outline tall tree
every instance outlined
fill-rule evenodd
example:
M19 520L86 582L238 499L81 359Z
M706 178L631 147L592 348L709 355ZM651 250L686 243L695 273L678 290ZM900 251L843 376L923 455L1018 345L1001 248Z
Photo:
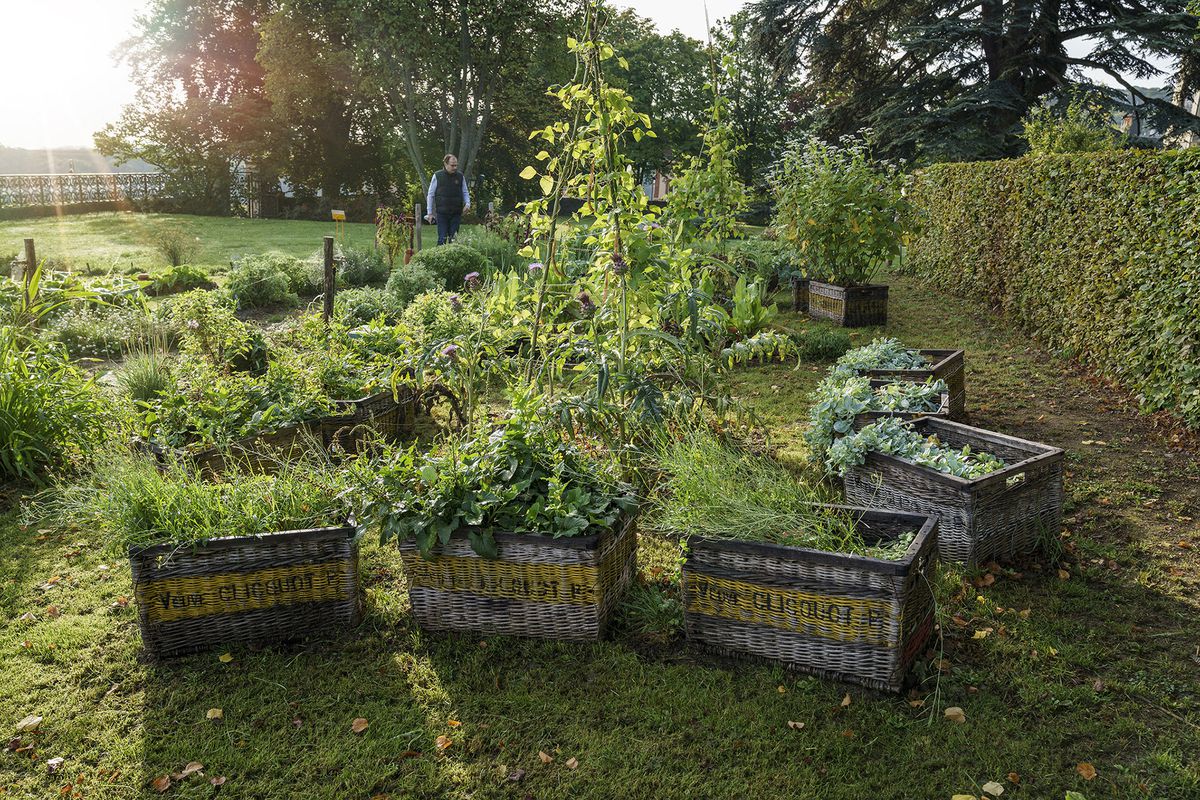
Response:
M1020 118L1047 93L1069 93L1091 85L1083 70L1097 70L1128 90L1158 129L1200 130L1200 118L1158 98L1147 97L1133 82L1171 82L1177 75L1194 76L1200 48L1196 40L1197 18L1188 12L1183 0L854 0L760 0L753 5L760 48L772 58L779 77L804 69L813 126L827 139L866 126L873 128L878 144L892 155L914 156L928 160L999 157L1017 152ZM1181 64L1176 75L1167 74L1155 62L1166 57Z

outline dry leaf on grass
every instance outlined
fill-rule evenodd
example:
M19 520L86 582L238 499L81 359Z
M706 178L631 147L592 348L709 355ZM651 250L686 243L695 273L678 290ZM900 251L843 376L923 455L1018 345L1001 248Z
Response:
M576 769L578 766L578 761L574 756L565 762L567 767L572 770Z
M52 774L58 771L62 766L64 762L64 757L56 757L47 760L46 764L48 771Z
M1006 776L1008 781L1014 784L1020 784L1020 775L1015 772L1011 772Z
M199 762L193 761L194 762L189 762L179 774L179 779L186 778L193 774L199 773L203 768L203 764Z
M781 685L777 687L777 692L780 694L785 694L787 693L787 689L785 686Z
M956 794L952 796L951 800L979 800L973 795Z
M458 728L462 725L461 721L450 719L447 723L450 727L454 728Z
M364 718L356 718L352 722L351 729L353 733L361 735L369 726L368 720Z
M16 732L30 732L38 730L39 726L43 721L43 717L33 715L29 715L16 724Z
M453 742L448 736L440 735L435 739L435 744L439 751L443 751L450 747L453 743Z
M210 708L206 714L206 719L213 721L223 720L223 710L220 708Z
M787 727L793 730L802 730L805 726L804 722L789 721L787 723Z
M553 761L553 757L549 755L543 751L539 751L538 755L540 759L543 764L549 764Z
M154 779L151 783L151 787L160 794L166 792L172 784L171 777L165 774Z
M944 713L945 717L957 723L966 723L966 717L965 713L961 707L947 707Z
M981 787L984 792L994 797L998 797L1004 793L1005 789L999 782L991 781L986 783Z
M215 776L209 779L210 785L217 786L222 786L226 782L227 778L224 776Z
M972 638L976 640L983 639L993 632L993 628L988 627L974 631Z
M1057 572L1059 579L1064 581L1069 579L1070 575L1069 571L1060 568Z
M229 653L224 653L217 658L222 663L229 663L233 661L233 656Z
M844 708L850 706L852 701L849 693L847 693L842 700L840 705Z
M1093 780L1097 775L1097 771L1091 763L1087 762L1080 762L1076 767L1076 771L1084 780L1089 781Z
M507 775L507 780L514 783L519 782L523 779L526 773L525 770L518 768Z

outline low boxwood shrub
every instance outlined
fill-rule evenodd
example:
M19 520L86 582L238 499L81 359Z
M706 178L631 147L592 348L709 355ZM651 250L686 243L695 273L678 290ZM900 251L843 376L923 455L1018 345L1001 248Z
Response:
M240 308L251 309L275 306L295 305L298 301L296 287L300 275L299 260L279 253L245 257L229 271L227 288Z
M1200 427L1200 283L1197 279L1200 224L1193 201L1200 191L1200 150L1162 152L1132 151L1068 154L979 163L940 164L919 172L910 196L923 221L921 231L911 243L906 269L940 288L1001 312L1049 346L1129 389L1145 411L1169 410L1193 427Z
M489 263L483 254L471 247L461 244L447 244L423 250L414 256L409 264L424 268L440 280L443 288L456 291L462 288L465 276L471 273L483 274L489 270Z
M413 299L422 294L444 288L442 280L425 267L415 261L407 265L398 266L391 274L386 285L386 291L393 296L401 308L408 305Z

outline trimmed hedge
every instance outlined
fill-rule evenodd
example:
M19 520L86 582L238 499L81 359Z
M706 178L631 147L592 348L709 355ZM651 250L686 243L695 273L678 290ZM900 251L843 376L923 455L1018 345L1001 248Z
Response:
M1000 310L1045 343L1133 391L1145 411L1169 410L1193 427L1200 427L1200 150L1164 152L1126 151L1061 155L981 163L941 164L919 172L910 194L923 226L910 244L904 268L943 289Z

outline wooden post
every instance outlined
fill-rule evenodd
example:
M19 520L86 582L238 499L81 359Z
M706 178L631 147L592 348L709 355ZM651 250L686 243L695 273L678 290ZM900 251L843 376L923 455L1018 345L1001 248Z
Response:
M22 282L27 302L33 298L29 297L28 287L37 265L35 243L33 238L24 238L25 263L22 274Z
M324 248L324 300L323 317L327 323L333 317L336 278L334 256L334 237L325 235L323 244Z
M420 202L414 203L414 241L413 248L414 252L420 252L422 239L422 227L423 219L421 214L422 208Z

